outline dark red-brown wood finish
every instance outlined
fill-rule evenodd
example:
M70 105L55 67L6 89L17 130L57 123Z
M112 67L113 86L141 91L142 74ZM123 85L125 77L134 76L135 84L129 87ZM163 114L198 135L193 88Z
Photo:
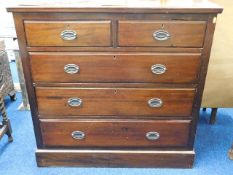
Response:
M98 166L121 167L184 167L188 168L192 166L195 154L193 150L196 128L214 31L217 13L222 12L221 8L211 3L199 1L192 1L191 5L184 4L179 7L174 7L170 4L170 0L166 0L159 4L147 5L141 7L127 6L114 7L98 6L94 7L88 0L85 7L72 7L68 8L43 6L7 8L12 12L14 17L31 109L38 150L36 154L38 166ZM137 156L137 160L133 157Z

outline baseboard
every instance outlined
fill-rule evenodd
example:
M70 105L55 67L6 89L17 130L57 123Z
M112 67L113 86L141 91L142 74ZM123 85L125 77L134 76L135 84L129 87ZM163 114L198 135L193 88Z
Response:
M90 167L140 167L147 168L151 167L170 168L191 168L193 164L195 155L194 151L155 151L133 150L58 150L40 149L36 151L36 155L37 163L39 167L55 166L67 166Z

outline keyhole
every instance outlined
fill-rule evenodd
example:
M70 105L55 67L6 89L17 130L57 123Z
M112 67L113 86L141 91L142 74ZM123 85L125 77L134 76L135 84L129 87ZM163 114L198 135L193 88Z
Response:
M113 60L116 60L118 58L115 56L113 56Z
M121 131L128 131L128 129L129 128L125 127L120 128L123 130Z
M114 94L117 94L117 89L115 89L114 92Z
M162 24L161 28L164 29L164 24Z

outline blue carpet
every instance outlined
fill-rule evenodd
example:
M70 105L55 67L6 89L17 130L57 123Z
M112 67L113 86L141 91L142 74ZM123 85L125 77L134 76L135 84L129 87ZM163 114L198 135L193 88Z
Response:
M196 155L195 163L193 169L156 169L120 168L37 168L34 153L36 147L30 112L26 111L16 111L21 101L21 93L17 94L18 99L14 102L10 102L9 98L6 99L8 116L11 120L13 130L14 142L9 144L7 143L7 139L6 135L0 143L0 175L86 175L84 174L93 175L159 175L233 175L233 161L228 159L227 153L233 141L233 109L219 109L217 121L215 125L208 125L207 123L209 118L210 110L201 113L201 117L200 117L195 145Z

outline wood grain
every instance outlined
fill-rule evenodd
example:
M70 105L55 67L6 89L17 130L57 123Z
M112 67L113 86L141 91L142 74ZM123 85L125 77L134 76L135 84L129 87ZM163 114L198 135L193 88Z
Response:
M17 36L19 48L20 50L20 59L22 63L24 77L25 79L26 87L28 95L28 99L30 104L30 110L34 127L34 131L36 140L37 147L40 148L42 147L42 140L41 133L38 116L37 105L35 95L35 90L33 86L32 78L31 77L31 73L29 68L30 66L28 54L26 47L26 39L24 27L24 20L21 13L15 13L13 14L14 18L14 24L15 22Z
M97 82L101 83L108 82L112 83L116 82L123 83L138 83L142 82L153 83L196 83L198 78L198 73L200 66L200 54L188 53L136 53L85 53L64 53L49 52L45 53L33 52L30 55L31 70L34 83L35 82L45 82L64 83ZM157 75L152 73L151 66L157 64L163 64L167 69L164 74ZM68 64L74 64L78 66L80 71L75 74L69 74L64 71L64 66Z
M206 25L206 21L119 21L119 30L118 35L119 41L119 46L157 46L178 47L202 47L205 34ZM168 31L171 37L168 40L162 41L155 40L153 37L153 33L159 30L163 30Z
M25 21L24 23L25 27L25 31L27 40L27 45L30 46L112 46L111 39L111 21ZM74 40L63 40L61 37L61 32L65 30L74 30L77 34L77 38Z
M120 150L92 150L94 149L88 150L62 150L60 149L56 150L52 150L43 149L37 150L36 155L38 166L44 167L47 166L65 166L96 167L152 167L159 167L182 168L191 168L193 164L194 158L194 151L159 151L153 150L155 151L137 150L128 150L124 151Z
M62 1L54 2L31 2L18 3L19 5L15 7L8 8L8 11L19 12L78 12L87 12L85 13L94 12L120 13L165 13L163 14L172 13L187 13L191 14L200 13L218 13L222 12L222 8L214 3L204 0L198 0L200 1L192 0L186 0L182 1L178 4L172 0L154 1L147 0L141 1L129 0L107 1L100 1L94 2L91 0L80 1L78 0L70 3L63 3Z
M193 100L195 93L195 89L162 89L130 88L62 88L56 88L36 87L36 91L38 106L38 111L41 116L52 116L87 115L97 115L95 116L104 115L128 115L157 116L155 115L164 116L187 116L191 115L192 109ZM160 98L163 102L163 106L156 108L151 108L148 104L148 100L153 98ZM74 98L81 98L83 102L81 106L74 107L70 107L67 102L69 98Z
M201 53L203 50L203 48L193 48L175 47L140 47L118 47L120 46L113 48L115 47L75 47L69 46L63 47L49 46L51 47L41 46L39 47L27 47L27 50L30 52L116 52L114 53L121 52L147 52L166 53Z
M201 104L202 98L205 82L208 66L211 50L214 33L216 23L213 23L213 19L217 16L215 15L211 16L210 15L207 24L207 29L204 44L204 49L202 55L201 67L199 81L197 89L197 93L194 102L195 102L193 108L193 117L192 128L191 126L192 131L190 135L190 140L191 140L190 144L190 148L193 147L194 143L195 133L196 135L196 130L198 122L199 115Z
M72 87L79 88L157 88L155 89L160 88L196 88L197 86L197 84L184 83L162 83L59 83L37 82L39 83L34 83L32 84L36 87L65 87L74 88Z
M150 120L142 121L138 120L134 121L130 120L92 120L41 120L41 126L42 132L43 142L45 146L57 146L94 147L118 147L116 148L125 147L162 147L181 146L185 147L188 142L190 120ZM81 131L85 133L85 138L81 140L74 139L71 135L73 131ZM145 134L149 132L157 132L161 135L158 140L148 140Z

